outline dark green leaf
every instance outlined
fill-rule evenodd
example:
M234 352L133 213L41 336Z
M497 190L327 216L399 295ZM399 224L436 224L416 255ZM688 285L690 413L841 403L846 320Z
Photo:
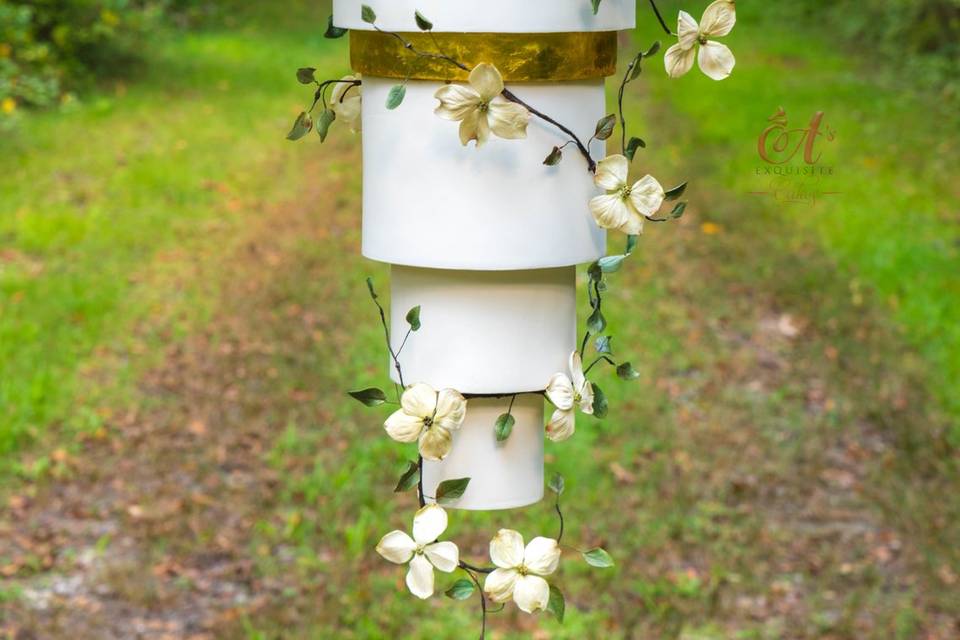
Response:
M639 76L642 70L642 66L641 62L643 57L643 53L638 53L632 62L631 61L630 71L627 77L626 82L630 82L636 80Z
M406 93L406 86L403 84L399 84L392 87L389 92L386 103L387 109L392 110L397 108L404 100Z
M347 29L338 27L334 24L334 19L332 14L328 19L328 24L326 32L324 33L324 37L330 39L335 39L340 38L345 35L348 31Z
M623 380L632 380L637 378L641 375L633 368L632 363L626 362L621 364L617 368L617 375Z
M602 270L598 262L593 262L588 267L587 271L589 278L593 281L599 281L602 277Z
M440 483L436 491L436 502L441 505L448 504L462 497L466 489L470 482L470 478L455 479L447 480Z
M378 296L375 290L372 278L367 276L366 281L367 285L370 295L373 300L377 300Z
M646 147L645 142L640 138L636 137L632 137L629 141L626 148L626 156L629 160L633 160L638 149Z
M601 269L605 273L612 273L618 271L622 265L624 260L629 256L626 255L615 255L611 256L606 256L598 260L598 263Z
M650 47L647 51L643 53L643 57L650 57L656 54L659 50L661 46L661 42L657 39Z
M561 591L555 585L550 585L550 593L547 608L546 610L550 613L555 616L559 623L563 623L565 611L565 600Z
M363 4L361 7L361 17L362 21L371 24L375 23L377 17L375 12L369 5Z
M679 198L684 192L687 186L687 181L677 186L670 189L665 192L665 200L673 200Z
M591 0L592 9L594 15L597 15L599 8L600 5L602 0Z
M612 134L616 124L616 114L610 114L598 121L594 137L599 140L607 140Z
M349 391L348 394L358 401L369 407L377 406L383 404L386 400L386 394L380 389L375 387L356 391Z
M606 327L606 321L601 311L597 308L593 312L587 321L587 328L594 335L602 333Z
M317 123L317 132L322 142L324 142L328 134L330 126L336 120L336 113L330 109L324 109L318 118Z
M418 484L420 476L419 466L416 461L410 461L407 468L401 476L393 492L399 493L404 492L409 490Z
M515 419L510 413L504 413L497 418L495 425L495 432L497 441L502 442L509 438L515 424Z
M587 551L582 554L587 563L593 567L602 568L614 567L614 562L611 556L603 549L598 547Z
M302 84L311 84L315 82L314 74L316 69L312 67L307 67L303 68L299 68L296 74L297 80Z
M557 165L562 159L562 150L558 146L554 146L550 153L543 162L544 165L551 166Z
M563 477L559 472L555 472L549 482L548 488L559 496L564 492L565 486L565 481Z
M429 31L433 29L433 24L418 11L415 11L415 20L418 27L420 29L423 31Z
M311 116L306 112L301 112L297 118L286 138L292 141L300 139L312 129L313 123Z
M421 328L420 314L421 306L417 305L409 310L406 316L406 320L410 326L411 330L415 332Z
M638 235L627 235L625 254L631 254L637 246L638 240Z
M594 393L593 414L596 418L601 419L606 417L609 410L607 398L601 388L595 383L591 381L592 388Z
M612 338L611 336L598 336L595 341L594 345L597 352L601 354L612 354L612 348L611 344Z
M445 591L445 595L454 600L466 600L472 596L475 588L473 582L468 579L458 579L451 587Z
M670 217L674 219L678 219L684 214L687 203L685 202L680 202L676 204L671 212Z

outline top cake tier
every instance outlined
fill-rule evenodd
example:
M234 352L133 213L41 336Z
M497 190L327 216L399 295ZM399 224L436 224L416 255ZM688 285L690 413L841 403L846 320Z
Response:
M357 30L372 30L371 26L361 20L361 6L367 3L377 14L377 27L388 31L407 32L418 31L414 18L415 12L419 11L432 22L436 32L491 33L553 33L631 30L635 25L635 0L603 0L596 16L589 0L333 0L334 21L337 26Z

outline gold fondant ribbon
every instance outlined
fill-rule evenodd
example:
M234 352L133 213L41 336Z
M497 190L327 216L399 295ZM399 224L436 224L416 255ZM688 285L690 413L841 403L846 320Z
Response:
M515 34L501 33L405 33L399 34L419 51L431 54L442 53L472 68L483 61L494 64L507 82L573 81L606 77L616 72L617 34L612 32ZM355 72L377 77L426 80L465 80L469 74L445 60L434 57L422 57L407 49L398 38L384 32L352 30L350 34L351 65Z

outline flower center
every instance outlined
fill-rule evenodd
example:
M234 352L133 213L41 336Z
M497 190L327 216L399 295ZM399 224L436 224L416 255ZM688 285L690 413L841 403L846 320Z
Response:
M415 550L415 554L418 555L423 555L424 551L424 546L422 545L418 545Z
M620 198L624 200L628 199L632 192L632 187L629 185L625 185L621 187L618 193Z
M706 36L702 35L698 35L697 39L700 45L704 45L708 42Z
M428 429L432 426L434 422L434 417L432 416L428 416L430 417L425 417L423 420L424 427Z
M478 109L481 113L485 113L488 111L489 107L489 102L483 101L481 101L478 105Z
M529 570L525 567L526 566L522 564L517 567L517 571L521 576L525 576L529 574Z
M582 397L581 393L578 392L574 394L574 403L579 403L582 401Z

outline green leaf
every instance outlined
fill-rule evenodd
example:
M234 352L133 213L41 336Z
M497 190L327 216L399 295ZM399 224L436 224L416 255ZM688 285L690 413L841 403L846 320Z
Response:
M591 0L592 9L594 15L597 15L599 8L600 5L602 0Z
M670 189L665 192L665 200L673 200L678 198L684 193L687 186L687 182L684 182L679 185Z
M600 267L599 263L595 261L589 265L587 271L589 278L593 281L599 281L602 277L602 270Z
M588 564L594 567L601 568L608 568L614 566L614 562L611 556L603 549L598 547L582 553L583 557Z
M286 138L292 141L300 139L312 129L313 123L311 116L306 112L301 112L297 118Z
M299 68L296 73L297 80L302 84L311 84L316 81L314 75L316 68L310 67L303 68Z
M506 441L511 435L515 423L515 419L510 413L504 413L497 418L495 425L495 432L497 441L500 442Z
M370 295L373 300L377 300L378 296L375 290L372 278L367 276L366 282Z
M364 4L361 7L361 17L362 21L370 24L374 24L377 18L376 14L372 8L368 5Z
M429 31L433 29L433 24L418 11L415 11L415 20L418 27L420 29L423 31Z
M626 82L632 82L638 78L642 70L642 66L641 62L643 57L643 53L637 53L630 65L630 72L627 77Z
M611 354L613 353L611 345L612 337L610 336L598 336L595 341L594 345L597 352L601 354Z
M470 482L470 478L461 478L448 480L441 482L437 488L435 497L437 503L442 505L450 503L462 497L466 489Z
M406 86L403 84L399 84L392 87L389 92L386 102L386 106L388 110L395 110L403 101L406 94Z
M565 481L563 477L559 472L555 472L549 482L548 488L559 496L564 492L565 486Z
M641 375L633 368L632 363L626 362L619 365L616 370L619 378L623 380L633 380L639 377Z
M334 23L334 18L331 14L328 19L328 24L327 29L324 34L324 37L330 39L337 39L343 37L348 31L348 29L337 27Z
M643 53L643 57L650 57L656 54L659 50L661 46L661 42L657 39L650 47L647 51Z
M386 397L384 391L378 388L374 387L356 391L349 391L348 394L356 400L369 407L377 406L385 403Z
M421 327L420 314L422 306L418 305L409 310L406 316L406 320L410 326L411 330L414 332L418 331Z
M555 585L550 585L550 594L546 610L550 613L555 616L559 623L563 623L565 611L565 600L561 591Z
M401 476L394 490L395 493L401 493L409 490L414 487L419 483L420 473L419 466L416 461L410 461L407 468Z
M605 418L608 414L609 408L607 399L603 391L595 382L591 382L592 388L594 392L593 413L594 416L599 419Z
M678 202L674 207L670 214L670 218L676 219L680 218L684 213L688 202Z
M562 159L562 150L558 146L554 146L550 153L543 162L544 165L549 166L554 166L558 164Z
M602 313L598 307L593 312L587 321L587 328L594 335L602 333L606 327L606 321Z
M611 256L606 256L598 260L598 263L601 269L605 273L612 273L618 271L627 257L627 255L615 255Z
M461 601L469 598L473 595L475 587L473 582L468 579L458 579L451 587L444 592L446 596L452 599Z
M647 147L644 141L640 138L636 137L632 137L629 141L626 148L626 157L631 161L633 160L638 149Z
M317 120L317 132L322 142L324 142L328 134L330 126L336 120L336 113L330 109L325 109L320 115Z
M616 123L616 114L609 114L597 122L594 138L601 140L607 140L613 133Z
M638 235L627 235L625 254L630 254L634 251L637 245L638 241Z

